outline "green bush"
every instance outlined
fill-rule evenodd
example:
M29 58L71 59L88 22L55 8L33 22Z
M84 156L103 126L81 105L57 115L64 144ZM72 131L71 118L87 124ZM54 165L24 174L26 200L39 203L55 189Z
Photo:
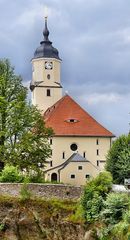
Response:
M0 177L0 182L22 182L24 177L23 176L18 170L18 168L10 165L6 165L2 171Z
M79 224L84 223L84 217L82 216L84 216L83 212L83 208L82 208L81 204L78 204L76 207L76 209L72 215L70 215L69 220L70 221L74 223L81 223Z
M24 182L21 187L20 192L20 197L22 201L25 201L30 199L32 195L29 189L28 190L28 186L27 182Z
M34 173L32 175L32 173L28 175L27 175L26 179L27 178L29 183L44 183L45 182L44 175L42 171L41 171Z
M106 199L107 194L110 190L112 186L112 178L110 173L108 172L101 172L97 177L86 184L83 194L81 198L81 204L83 208L84 216L85 220L88 222L92 222L98 219L98 218L103 206L103 200Z
M105 202L104 200L104 209L101 214L101 216L103 220L107 225L109 224L113 225L119 223L117 222L121 221L126 210L128 210L129 203L129 199L127 195L128 194L111 193L110 194L109 193Z

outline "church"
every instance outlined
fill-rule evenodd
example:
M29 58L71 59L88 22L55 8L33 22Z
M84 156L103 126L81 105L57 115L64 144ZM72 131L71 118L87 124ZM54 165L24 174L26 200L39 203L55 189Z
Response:
M112 139L114 135L99 123L87 112L70 96L66 94L64 97L62 94L62 89L60 71L61 65L61 61L58 50L53 47L52 43L49 39L49 31L47 25L47 18L45 18L45 25L43 33L43 41L40 42L40 46L36 49L32 61L32 80L30 86L32 94L32 103L37 106L38 109L42 111L44 120L46 122L46 126L52 128L54 132L54 136L50 139L50 143L52 151L51 157L48 162L44 171L46 180L51 181L56 181L79 186L85 184L87 179L94 177L104 169L106 159L106 155L111 146Z

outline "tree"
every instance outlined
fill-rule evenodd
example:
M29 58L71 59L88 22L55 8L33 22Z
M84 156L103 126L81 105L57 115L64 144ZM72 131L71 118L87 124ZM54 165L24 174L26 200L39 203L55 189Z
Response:
M130 134L127 136L123 135L118 138L113 144L111 148L108 153L107 157L106 166L106 170L111 172L111 173L113 177L114 182L120 184L120 183L124 183L124 178L130 178Z
M38 164L40 163L44 165L45 161L50 155L51 151L48 139L52 134L52 129L45 127L45 123L41 114L38 110L27 101L27 89L22 84L22 80L20 76L15 75L14 70L8 60L0 60L0 158L2 162L17 165L22 169L25 168L26 170L33 169L38 170Z
M99 219L99 215L103 207L103 200L107 198L106 197L110 190L112 186L112 178L110 173L108 172L102 172L94 179L93 179L86 184L81 200L81 205L83 209L84 218L85 218L87 222L92 222Z
M127 209L128 211L129 205L129 198L127 194L111 193L107 195L106 201L104 201L104 208L101 214L103 220L106 224L110 224L113 225L119 222L123 218L123 214L124 214Z

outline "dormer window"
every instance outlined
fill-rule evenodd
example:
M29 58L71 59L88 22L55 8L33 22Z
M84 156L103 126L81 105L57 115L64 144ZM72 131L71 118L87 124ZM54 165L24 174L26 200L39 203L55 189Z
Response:
M71 119L67 119L66 122L70 123L68 122L73 123L79 122L78 121L78 120L73 118L69 118Z

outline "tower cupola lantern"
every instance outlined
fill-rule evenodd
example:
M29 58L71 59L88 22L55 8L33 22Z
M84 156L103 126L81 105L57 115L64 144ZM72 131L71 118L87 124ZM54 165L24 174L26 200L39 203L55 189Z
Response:
M43 41L40 42L40 46L37 48L34 54L34 58L44 58L42 57L46 58L44 57L49 58L55 58L60 60L59 55L59 53L57 49L52 46L52 42L49 39L49 31L47 25L47 17L45 17L45 26L43 32Z

